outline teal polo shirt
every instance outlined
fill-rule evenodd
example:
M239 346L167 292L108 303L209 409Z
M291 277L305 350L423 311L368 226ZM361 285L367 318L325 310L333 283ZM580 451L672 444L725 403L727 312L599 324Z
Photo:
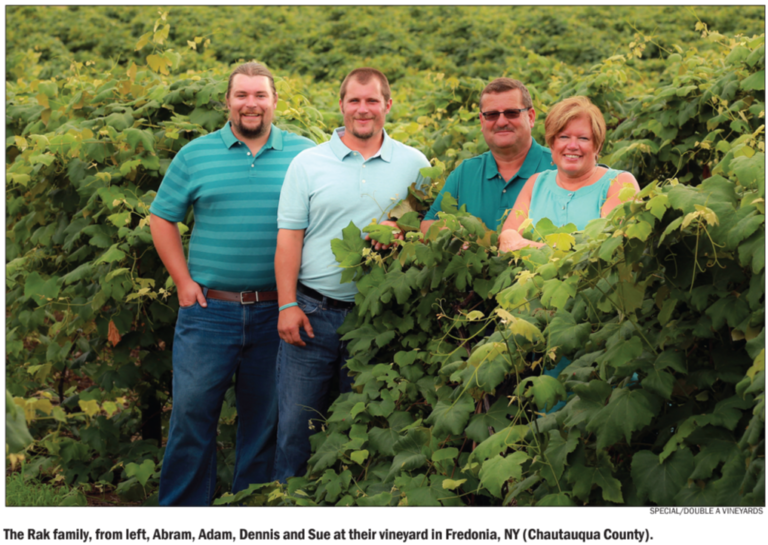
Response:
M222 129L193 140L177 153L167 171L150 209L151 213L171 222L184 221L189 205L193 207L195 219L190 241L188 267L193 280L205 287L228 291L275 290L274 262L277 234L276 218L280 192L288 166L299 153L315 145L311 140L271 126L270 137L254 157L247 146L235 137L228 122Z
M534 174L553 168L550 150L532 140L532 145L518 173L510 181L505 181L499 173L495 159L490 151L463 161L448 177L444 186L439 193L424 220L435 220L441 209L442 195L448 191L458 202L459 207L465 204L469 213L481 219L489 229L497 230L506 211L512 208L526 181Z
M416 181L418 188L425 182L419 171L431 165L422 153L391 138L384 131L384 140L378 153L366 160L357 152L349 149L341 140L344 128L334 131L330 141L304 151L297 156L288 169L280 197L278 213L278 229L305 230L298 281L327 297L353 303L357 289L354 283L340 284L342 271L331 249L331 240L342 238L342 230L352 222L361 230L374 219L380 222L387 219L387 212L399 201L407 197L409 186Z

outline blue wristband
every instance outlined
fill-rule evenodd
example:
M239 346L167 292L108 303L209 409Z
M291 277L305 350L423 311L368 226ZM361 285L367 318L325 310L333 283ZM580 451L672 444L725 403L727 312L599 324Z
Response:
M291 307L298 306L298 304L297 302L293 302L282 306L280 306L278 310L281 311Z

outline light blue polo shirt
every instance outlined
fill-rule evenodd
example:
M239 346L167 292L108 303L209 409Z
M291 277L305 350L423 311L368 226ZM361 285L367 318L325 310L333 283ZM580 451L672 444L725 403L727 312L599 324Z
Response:
M382 221L387 220L387 212L400 200L407 197L409 187L414 181L420 187L424 182L419 169L430 166L429 162L421 152L392 139L384 131L384 140L378 153L366 160L357 152L350 150L341 140L345 130L341 127L334 132L330 141L304 151L293 160L286 174L280 197L278 212L278 229L305 230L299 281L327 297L352 303L358 290L354 283L340 284L342 271L331 249L331 239L342 238L342 231L351 221L361 230L373 220Z
M285 174L291 161L302 151L315 146L311 140L279 129L272 124L269 139L254 157L247 146L235 137L228 122L222 129L196 139L183 147L174 158L166 173L149 211L170 222L184 221L189 205L193 206L195 222L190 241L188 267L193 280L205 287L228 291L275 290L274 261L277 235L276 218L279 197Z
M458 202L458 206L467 204L467 212L481 219L489 229L496 230L500 224L505 212L513 207L518 196L526 181L534 174L553 168L550 150L532 140L532 144L520 169L513 178L506 182L499 173L495 159L490 151L463 161L449 176L424 219L435 221L437 213L441 211L442 195L448 191Z

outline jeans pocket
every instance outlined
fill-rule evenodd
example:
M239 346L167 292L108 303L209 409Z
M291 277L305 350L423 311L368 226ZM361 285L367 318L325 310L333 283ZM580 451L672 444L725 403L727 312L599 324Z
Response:
M189 309L194 308L194 307L199 305L198 301L196 299L191 305L185 306L181 306L180 304L179 309L181 310L185 309Z
M298 292L297 297L297 301L299 308L306 314L304 315L309 315L314 313L321 308L321 302L308 297Z

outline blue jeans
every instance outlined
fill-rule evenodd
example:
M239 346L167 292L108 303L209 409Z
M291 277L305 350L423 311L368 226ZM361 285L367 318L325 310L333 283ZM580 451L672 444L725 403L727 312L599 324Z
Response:
M298 292L297 303L310 320L315 337L311 340L302 328L300 332L302 340L306 343L306 347L296 347L281 340L277 362L277 386L279 411L276 455L273 479L284 483L288 477L304 475L311 450L309 438L313 431L310 427L310 420L314 420L313 425L318 431L329 404L329 391L334 377L338 376L340 393L350 392L353 379L347 375L347 368L342 369L349 356L345 344L337 333L349 310L327 308L327 299L317 300Z
M173 348L173 403L169 434L160 478L159 505L211 505L216 481L216 444L217 426L225 393L230 386L234 374L238 419L235 468L232 491L237 492L252 484L270 482L273 468L277 413L277 401L275 393L275 364L279 341L277 330L278 302L265 302L246 305L207 298L207 309L197 303L179 310Z

